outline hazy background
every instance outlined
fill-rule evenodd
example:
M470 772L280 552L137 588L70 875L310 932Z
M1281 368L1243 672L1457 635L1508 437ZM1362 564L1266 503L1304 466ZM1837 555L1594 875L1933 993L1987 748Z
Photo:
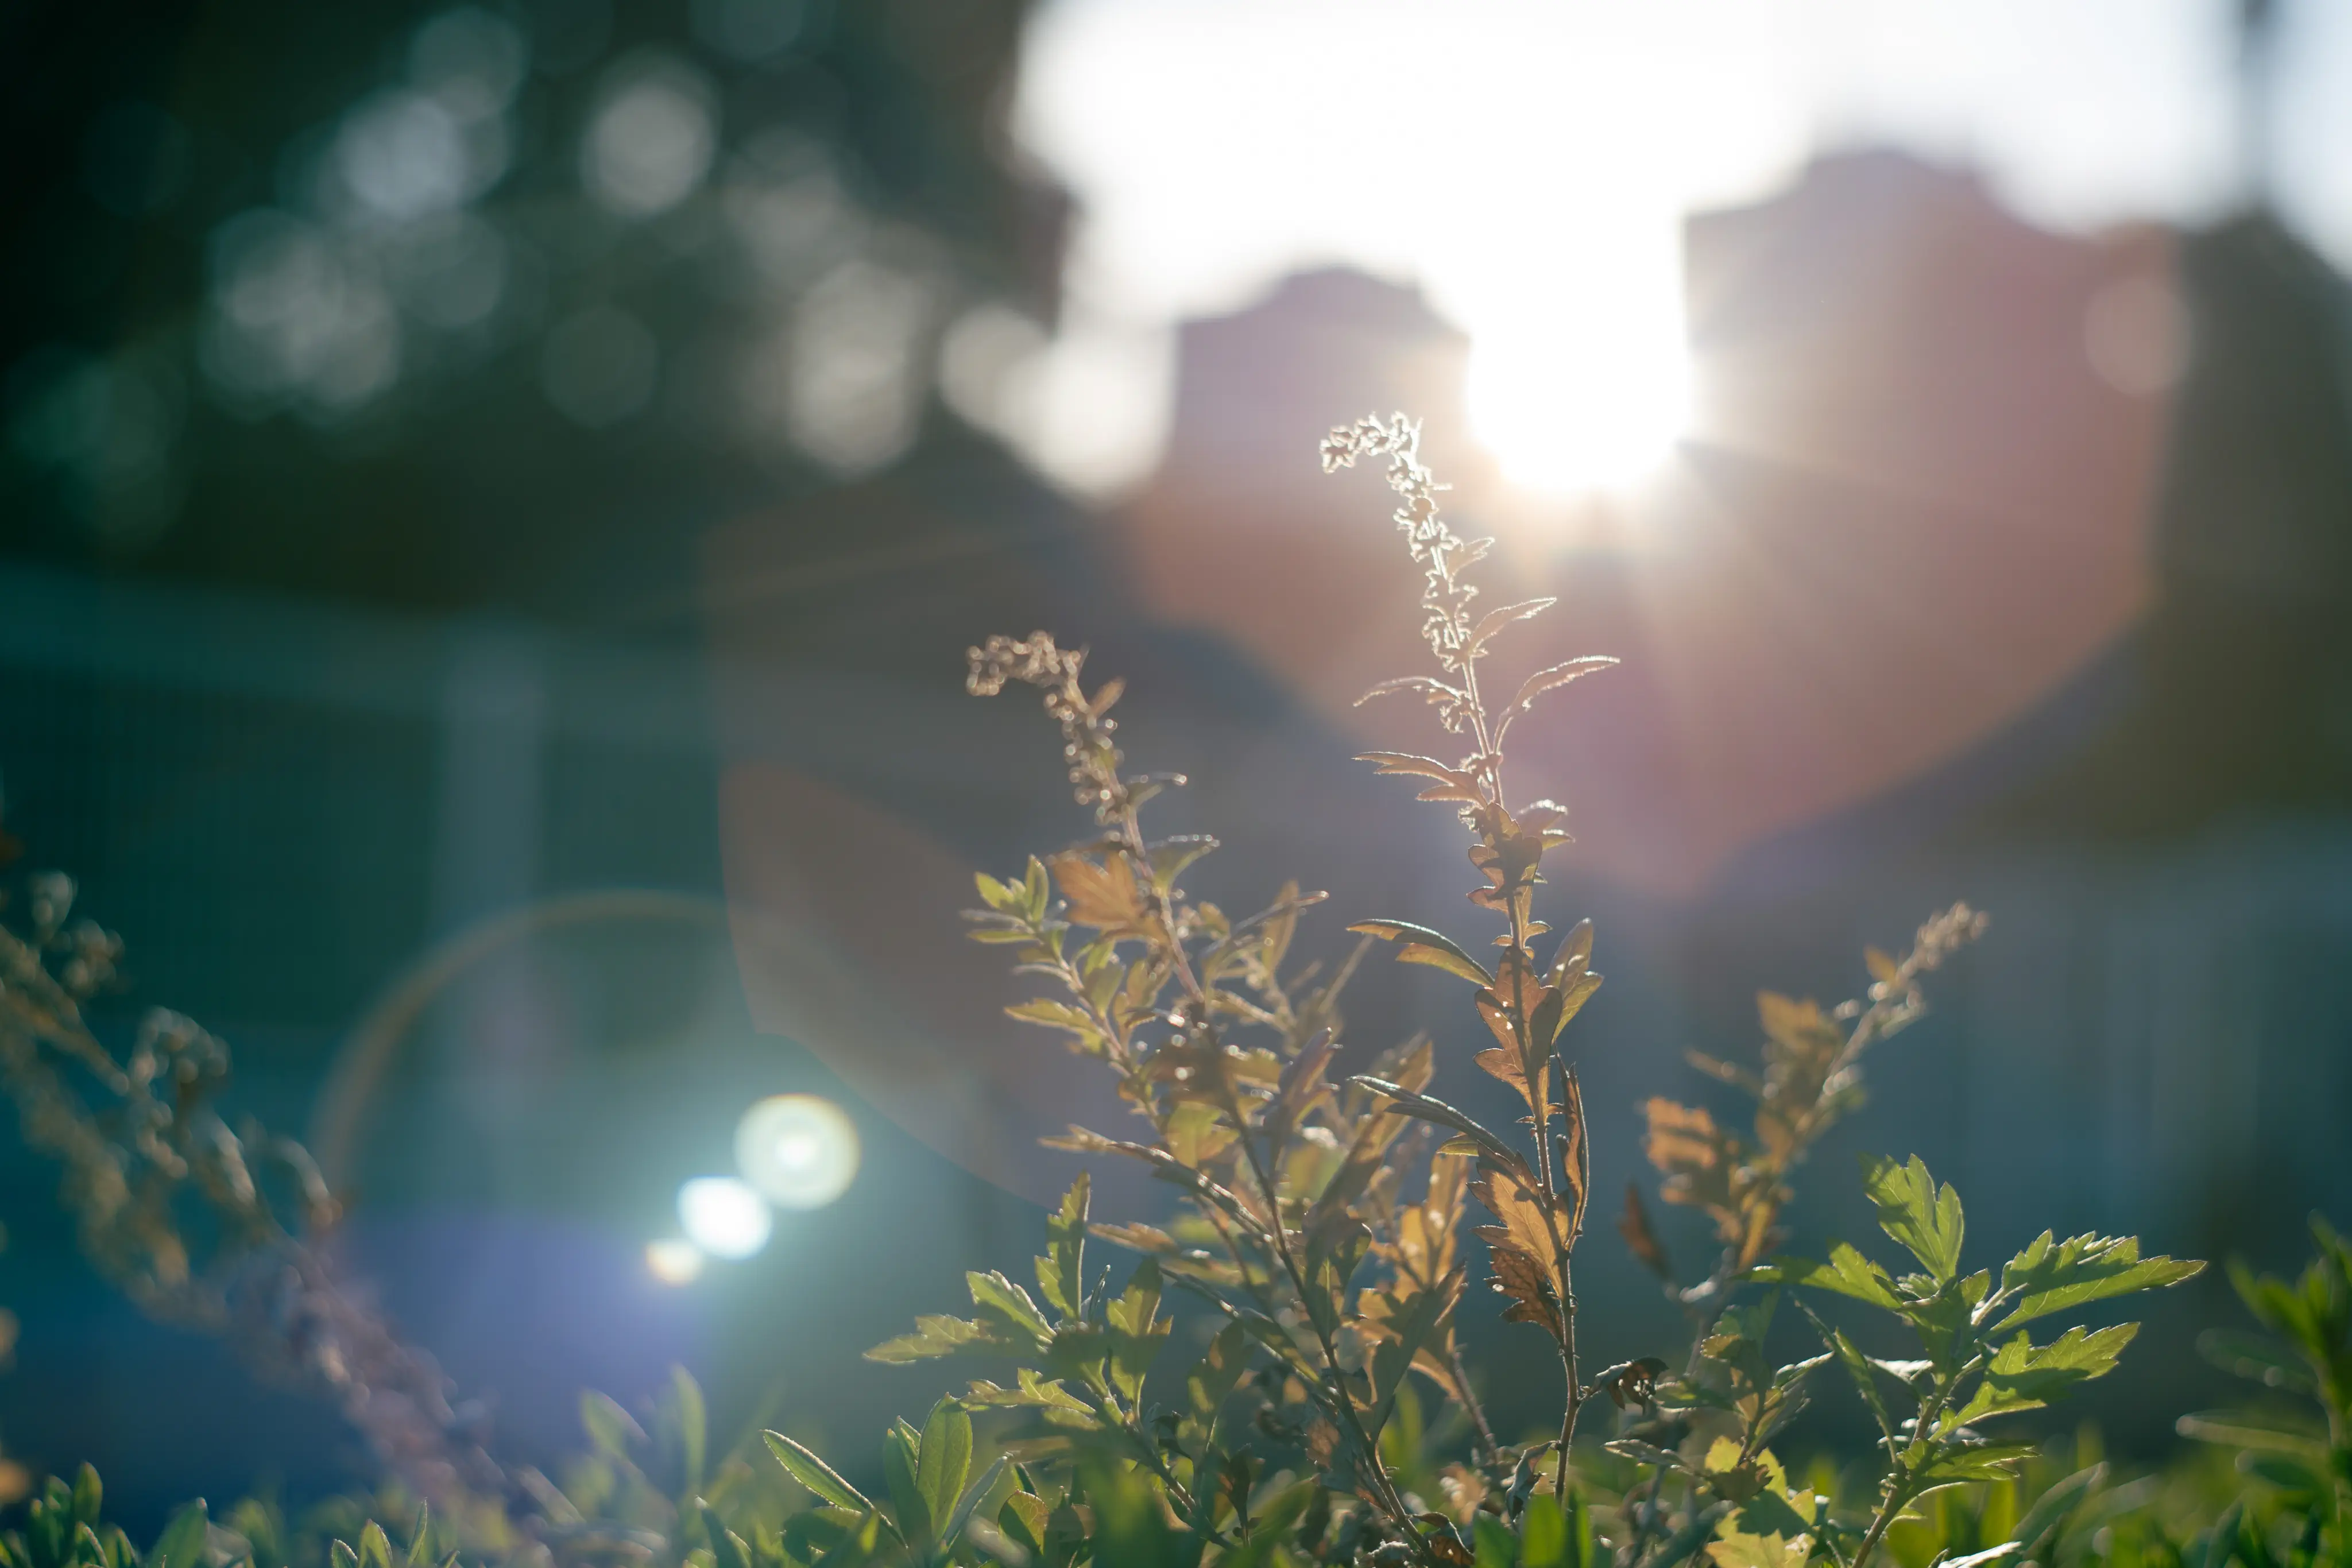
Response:
M1018 1265L1074 1165L1034 1136L1119 1112L1051 1040L997 1018L1017 990L957 934L971 875L1079 834L1043 715L961 695L964 646L1048 625L1129 679L1129 756L1196 779L1167 821L1227 840L1196 880L1229 908L1295 877L1334 893L1310 948L1356 917L1411 914L1467 932L1459 828L1347 759L1367 745L1435 745L1424 713L1349 703L1416 659L1414 580L1371 476L1319 476L1317 436L1369 408L1419 413L1463 524L1498 538L1492 592L1563 599L1505 657L1622 656L1518 732L1513 788L1570 801L1580 842L1552 878L1560 915L1593 914L1609 986L1579 1024L1603 1191L1636 1175L1636 1102L1707 1093L1681 1052L1751 1051L1759 986L1837 999L1929 910L1961 896L1993 911L1991 936L1937 984L1937 1014L1874 1063L1875 1103L1823 1152L1799 1214L1803 1241L1859 1228L1853 1153L1916 1148L1964 1193L1984 1260L2045 1227L2140 1231L2163 1250L2289 1263L2311 1208L2352 1213L2352 13L2319 3L1226 4L1220 0L493 0L482 5L95 2L0 16L0 760L8 828L129 940L132 980L107 1027L164 1002L232 1041L241 1105L311 1137L353 1207L340 1246L527 1460L552 1462L584 1385L638 1400L683 1361L730 1432L760 1416L849 1446L945 1383L855 1353L957 1295L961 1269ZM303 1498L363 1474L358 1445L325 1410L252 1385L222 1346L148 1326L89 1273L14 1127L0 1132L0 1300L24 1324L0 1396L0 1445L35 1469L92 1458L133 1513L271 1476ZM847 1191L688 1281L680 1184L734 1173L737 1119L782 1092L840 1105L863 1149ZM2233 1309L2211 1280L2168 1301L2097 1414L2119 1446L2150 1455L2207 1388L2187 1340ZM1447 1046L1440 1092L1489 1104L1445 990L1374 965L1351 1011L1363 1053L1426 1024ZM1589 1243L1584 1299L1596 1340L1635 1355L1675 1332L1605 1228ZM1534 1354L1471 1298L1465 1313L1516 1426L1508 1357Z

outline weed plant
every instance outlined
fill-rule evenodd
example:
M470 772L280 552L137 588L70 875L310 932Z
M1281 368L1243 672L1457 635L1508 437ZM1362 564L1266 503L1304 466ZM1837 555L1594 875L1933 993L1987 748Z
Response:
M1386 1568L1853 1568L2103 1563L2281 1568L2352 1562L2352 1247L2320 1224L2318 1260L2298 1281L2232 1275L2268 1339L2215 1331L2206 1353L2317 1417L2274 1406L2184 1417L2181 1431L2236 1460L2117 1481L2088 1437L2037 1447L2011 1428L2119 1364L2137 1328L2072 1321L2092 1304L2181 1282L2202 1265L2142 1254L2134 1239L2041 1234L1994 1267L1965 1267L1962 1202L1916 1157L1869 1156L1860 1174L1888 1247L1836 1243L1818 1260L1783 1252L1796 1176L1826 1130L1861 1107L1867 1055L1922 1014L1927 979L1986 927L1966 905L1930 917L1900 955L1868 951L1863 993L1835 1008L1765 994L1759 1061L1694 1060L1754 1103L1744 1128L1662 1097L1646 1103L1642 1134L1662 1200L1705 1215L1714 1254L1694 1278L1672 1262L1635 1186L1615 1228L1661 1283L1660 1312L1689 1337L1681 1361L1612 1357L1580 1340L1574 1263L1591 1214L1591 1138L1571 1025L1601 983L1591 921L1550 928L1542 866L1570 842L1564 807L1506 792L1506 740L1548 695L1614 663L1596 654L1495 684L1487 661L1549 599L1480 610L1473 577L1489 545L1452 531L1412 422L1396 415L1333 431L1323 465L1383 465L1420 591L1430 666L1366 694L1420 695L1433 707L1442 754L1381 749L1362 759L1459 818L1483 945L1402 917L1356 920L1360 945L1328 967L1293 956L1313 894L1288 883L1238 917L1186 891L1184 874L1216 841L1150 833L1147 808L1181 777L1131 773L1116 738L1121 683L1086 684L1086 655L1042 632L972 649L969 689L1039 693L1088 837L979 885L971 936L1000 946L1039 994L1010 1009L1112 1074L1126 1120L1051 1140L1080 1156L1136 1162L1176 1191L1176 1217L1159 1225L1095 1214L1085 1174L1061 1200L1030 1278L970 1273L970 1315L925 1315L868 1354L887 1364L968 1357L979 1364L964 1391L885 1431L868 1490L802 1442L767 1431L713 1456L700 1391L682 1374L645 1423L598 1395L583 1401L589 1449L560 1479L497 1464L452 1405L437 1370L343 1291L315 1243L335 1208L299 1146L209 1110L227 1054L194 1024L158 1013L120 1061L80 1022L79 1005L110 977L120 946L95 925L68 924L69 883L36 879L23 927L0 939L0 1067L31 1143L57 1157L89 1255L151 1312L241 1333L257 1364L339 1398L385 1463L385 1490L296 1520L248 1500L216 1521L193 1504L143 1552L104 1521L97 1477L47 1480L0 1542L0 1568L424 1568L454 1561L732 1568L1365 1564ZM1380 947L1460 981L1476 1066L1508 1087L1526 1114L1496 1128L1428 1093L1446 1037L1363 1043L1341 1013L1349 977ZM1869 1414L1878 1437L1857 1464L1791 1467L1782 1456L1791 1422L1835 1382ZM1497 1434L1477 1390L1556 1367L1559 1419L1538 1434ZM1491 1282L1503 1319L1530 1332L1486 1366L1470 1364L1456 1328L1471 1280ZM1175 1293L1208 1320L1200 1354L1168 1365ZM1813 1353L1778 1365L1766 1342L1795 1319ZM1865 1353L1893 1329L1913 1347L1901 1360Z

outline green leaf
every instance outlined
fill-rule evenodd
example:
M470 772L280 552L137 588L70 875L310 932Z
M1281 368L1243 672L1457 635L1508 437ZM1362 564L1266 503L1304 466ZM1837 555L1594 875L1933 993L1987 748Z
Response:
M1040 1349L1052 1340L1053 1330L1026 1291L998 1271L973 1271L966 1272L967 1287L984 1321L992 1321L1002 1325L1008 1336L1027 1335Z
M766 1446L792 1478L824 1502L856 1512L869 1511L875 1506L814 1453L799 1443L772 1430L761 1434Z
M1160 1271L1153 1260L1146 1259L1138 1266L1121 1300L1108 1304L1105 1315L1110 1333L1114 1386L1131 1403L1139 1398L1147 1371L1171 1330L1171 1323L1157 1315L1162 1290Z
M751 1552L744 1541L729 1531L716 1511L705 1501L698 1504L698 1512L709 1547L713 1568L755 1568Z
M1375 920L1350 925L1349 931L1403 944L1398 960L1437 967L1477 985L1491 988L1495 978L1465 950L1436 930L1410 923L1391 920Z
M1085 1010L1070 1004L1051 998L1034 998L1004 1008L1005 1014L1015 1019L1068 1030L1087 1036L1098 1036L1100 1031L1095 1021Z
M146 1558L148 1568L203 1568L207 1534L208 1518L205 1503L200 1498L179 1511L162 1532ZM349 1547L341 1548L349 1555Z
M860 1568L875 1560L880 1546L880 1534L889 1522L877 1512L869 1511L848 1529L836 1544L817 1560L812 1568Z
M2326 1438L2311 1429L2255 1412L2224 1411L2187 1414L2176 1421L2176 1430L2183 1437L2251 1451L2284 1453L2311 1461L2326 1462Z
M1529 1499L1522 1520L1519 1550L1520 1568L1570 1568L1568 1521L1558 1501L1547 1491L1538 1491Z
M2084 1234L2059 1242L2047 1231L2004 1266L2001 1293L2016 1298L2016 1304L1991 1332L1995 1336L2028 1320L2107 1298L2179 1283L2200 1273L2205 1264L2197 1260L2176 1260L2167 1257L2139 1258L2137 1239Z
M92 1466L85 1462L79 1468L72 1489L72 1513L78 1522L94 1528L101 1518L102 1485L100 1477Z
M865 1353L865 1359L885 1364L900 1364L945 1356L967 1350L993 1351L1026 1348L1007 1340L993 1324L987 1324L936 1314L919 1316L916 1330L881 1343Z
M2099 1463L2077 1471L2051 1486L2030 1508L2012 1531L2011 1540L2040 1561L2050 1561L2044 1542L2062 1529L2081 1501L2104 1482L2108 1469L2105 1463Z
M986 1407L1024 1407L1063 1412L1093 1417L1097 1412L1063 1385L1062 1379L1047 1379L1032 1368L1020 1368L1017 1373L1017 1385L1010 1389L988 1381L974 1381L963 1397L964 1404Z
M644 1444L647 1439L643 1429L616 1401L598 1391L583 1391L581 1399L581 1421L595 1450L617 1458L626 1459L632 1444Z
M916 1481L930 1520L943 1520L958 1499L968 1478L972 1445L972 1428L970 1417L950 1398L938 1401L925 1422L919 1450Z
M1447 1275L1427 1289L1418 1292L1396 1329L1395 1338L1383 1339L1375 1348L1371 1361L1376 1403L1364 1419L1367 1429L1376 1441L1387 1422L1415 1356L1456 1302L1465 1277L1465 1265L1457 1264Z
M357 1555L362 1568L392 1568L392 1552L389 1541L379 1523L371 1519L361 1531L357 1549Z
M1987 1549L1959 1557L1939 1557L1932 1568L1986 1568L2019 1552L2021 1548L2016 1542L2004 1542Z
M1801 1300L1798 1303L1853 1383L1890 1448L1895 1443L1895 1425L1877 1385L1873 1363L1841 1332L1829 1326Z
M707 1458L708 1416L702 1390L682 1365L671 1366L672 1396L680 1438L685 1473L685 1490L689 1496L702 1491Z
M1046 1255L1036 1260L1037 1280L1045 1301L1064 1321L1083 1317L1084 1296L1083 1284L1084 1250L1090 1204L1090 1175L1082 1172L1064 1197L1057 1214L1048 1220L1049 1240Z
M1911 1251L1924 1268L1939 1284L1957 1276L1965 1223L1959 1198L1948 1184L1938 1189L1923 1160L1916 1155L1905 1165L1887 1157L1865 1155L1863 1158L1864 1188L1878 1210L1880 1222L1886 1234Z
M1997 1350L1976 1393L1963 1408L1946 1416L1943 1428L1948 1430L1982 1417L2041 1407L2078 1384L2112 1373L2121 1354L2137 1333L2137 1323L2126 1323L2091 1333L2077 1324L2050 1344L2035 1347L2023 1331Z
M1000 1454L980 1476L972 1479L944 1514L938 1537L942 1545L953 1544L982 1504L993 1490L1010 1464L1010 1456Z
M1776 1258L1769 1269L1756 1271L1759 1281L1778 1280L1786 1283L1833 1291L1892 1312L1903 1308L1885 1270L1864 1257L1848 1243L1839 1242L1832 1247L1826 1263L1791 1257Z
M919 1435L904 1419L896 1422L886 1435L884 1446L884 1476L891 1500L896 1525L901 1539L913 1546L931 1542L933 1516L919 1479Z
M1979 1481L2006 1480L2011 1479L2011 1468L2038 1452L2033 1445L2025 1443L2000 1443L1949 1448L1936 1454L1912 1476L1911 1496L1917 1497L1950 1486Z
M997 1521L1009 1539L1034 1557L1043 1552L1052 1508L1044 1499L1024 1491L1014 1491L999 1513Z
M2273 1388L2309 1396L2315 1392L2316 1385L2307 1364L2284 1346L2261 1336L2230 1330L2211 1329L2200 1334L2196 1347L2206 1360L2225 1371Z

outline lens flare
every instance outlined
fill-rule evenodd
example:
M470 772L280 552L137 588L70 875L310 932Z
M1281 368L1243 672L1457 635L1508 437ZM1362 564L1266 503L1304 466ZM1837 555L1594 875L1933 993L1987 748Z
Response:
M832 1203L845 1191L856 1173L861 1151L856 1128L846 1114L831 1102L810 1094L791 1094L770 1097L751 1107L739 1124L735 1145L739 1167L748 1182L769 1199L789 1208L815 1208Z
M707 1260L704 1252L692 1242L682 1238L671 1238L654 1241L645 1249L647 1270L665 1285L682 1286L691 1283L702 1274Z
M743 1259L756 1254L767 1243L772 1229L772 1218L767 1201L751 1186L737 1178L711 1176L690 1179L678 1189L677 1210L688 1239L706 1253L723 1259Z

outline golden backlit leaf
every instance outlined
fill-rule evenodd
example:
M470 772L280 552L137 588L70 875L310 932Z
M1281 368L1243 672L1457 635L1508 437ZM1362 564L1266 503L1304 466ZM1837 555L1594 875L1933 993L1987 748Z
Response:
M1516 1249L1525 1253L1547 1274L1555 1274L1563 1251L1562 1240L1555 1235L1542 1195L1522 1171L1488 1166L1470 1186L1470 1192L1500 1223L1478 1228L1476 1234L1496 1250Z
M1624 1211L1619 1222L1619 1230L1635 1258L1662 1280L1671 1284L1674 1279L1670 1260L1654 1230L1636 1184L1629 1181L1626 1186L1626 1199Z
M1113 852L1098 862L1082 852L1071 852L1055 856L1048 864L1067 904L1068 917L1076 924L1095 928L1110 936L1147 936L1150 933L1149 911L1141 890L1125 855Z
M1590 1158L1587 1129L1580 1082L1573 1070L1564 1072L1561 1109L1565 1129L1559 1139L1559 1180L1571 1193L1572 1201L1567 1241L1570 1248L1581 1233L1589 1200Z
M1496 1246L1490 1249L1496 1287L1512 1301L1502 1315L1506 1321L1531 1322L1543 1326L1557 1341L1565 1335L1565 1327L1555 1286L1551 1278L1531 1256L1514 1248Z
M1498 1045L1479 1051L1475 1058L1475 1064L1491 1076L1512 1087L1532 1104L1532 1098L1517 1051L1515 1047Z

